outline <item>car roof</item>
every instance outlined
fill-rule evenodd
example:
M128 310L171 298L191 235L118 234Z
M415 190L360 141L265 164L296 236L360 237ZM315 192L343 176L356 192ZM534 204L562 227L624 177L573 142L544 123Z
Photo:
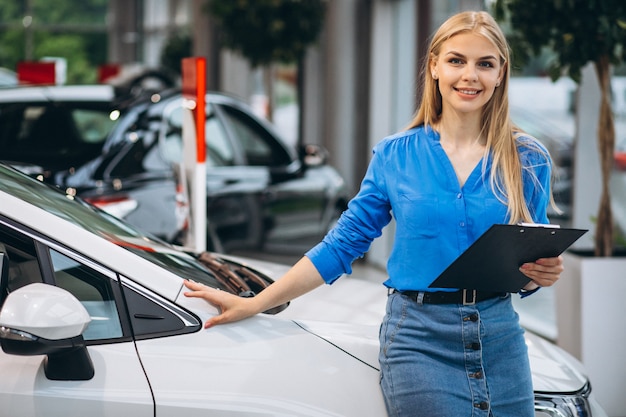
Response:
M0 103L26 102L41 101L56 101L58 102L69 101L112 102L116 96L114 86L102 84L103 85L80 85L58 86L18 86L11 88L0 89Z

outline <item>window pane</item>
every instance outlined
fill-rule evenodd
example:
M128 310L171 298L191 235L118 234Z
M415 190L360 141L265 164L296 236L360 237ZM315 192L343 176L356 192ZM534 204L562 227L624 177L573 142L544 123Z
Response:
M223 106L228 122L241 146L245 153L248 165L255 166L280 166L287 165L291 162L291 158L282 145L259 124L249 116L236 109L227 106Z
M108 339L122 337L122 331L114 297L111 287L111 280L107 277L92 269L54 250L50 251L57 286L70 292L81 302L89 313L92 321L83 334L85 340Z
M232 146L225 133L223 128L207 104L207 117L205 125L206 151L206 160L207 166L212 167L230 166L234 165L234 152ZM177 106L169 115L167 119L167 127L164 142L164 151L166 160L179 163L183 158L182 130L183 120L183 108Z

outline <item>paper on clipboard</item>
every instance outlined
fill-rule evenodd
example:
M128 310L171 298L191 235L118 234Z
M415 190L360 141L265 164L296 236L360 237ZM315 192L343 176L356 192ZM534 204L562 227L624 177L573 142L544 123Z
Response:
M530 282L530 279L520 272L519 268L523 263L535 261L540 258L555 257L562 253L584 234L588 231L583 229L561 228L555 225L523 224L516 225L502 224L496 224L491 227L464 252L428 286L432 288L448 288L471 289L496 292L517 292Z

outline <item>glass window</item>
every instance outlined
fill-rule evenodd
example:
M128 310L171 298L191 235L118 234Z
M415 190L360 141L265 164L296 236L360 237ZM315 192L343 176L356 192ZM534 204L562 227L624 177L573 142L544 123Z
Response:
M234 108L227 106L222 106L228 124L239 143L245 154L248 165L255 166L281 166L288 165L292 160L283 145L258 123L248 115Z
M208 167L234 166L235 162L235 158L232 146L222 126L211 110L207 107L207 115L205 127L206 149L206 162ZM182 161L183 156L182 133L183 116L184 110L182 107L175 107L167 117L163 148L166 160L176 162Z
M207 153L206 158L208 167L231 166L235 164L232 146L226 135L222 126L214 115L212 115L207 119L205 127L206 149Z
M0 146L3 150L4 159L33 163L47 166L56 164L63 168L82 164L98 155L107 136L117 122L111 119L109 106L105 104L74 103L52 104L26 103L0 105Z
M72 110L71 115L77 130L78 136L81 142L91 144L104 142L109 132L112 130L116 123L117 122L110 117L110 113L107 111L91 109L81 109L77 108Z
M114 296L111 286L111 279L90 267L51 249L50 254L57 286L70 292L83 304L92 320L83 334L84 340L110 339L122 337L122 330Z
M3 292L2 296L6 296L6 292L11 292L32 283L39 283L43 282L42 275L33 239L14 230L3 225L0 229L0 248L5 255L8 263L8 275L6 278L6 283L1 284L7 288Z

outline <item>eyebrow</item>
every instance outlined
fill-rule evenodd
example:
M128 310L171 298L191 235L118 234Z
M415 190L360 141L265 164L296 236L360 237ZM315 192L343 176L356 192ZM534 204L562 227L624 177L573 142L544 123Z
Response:
M446 53L445 56L452 55L461 58L466 58L466 56L465 55L455 51L450 51ZM487 55L487 56L480 57L479 60L492 60L497 61L497 59L495 56L491 55Z

